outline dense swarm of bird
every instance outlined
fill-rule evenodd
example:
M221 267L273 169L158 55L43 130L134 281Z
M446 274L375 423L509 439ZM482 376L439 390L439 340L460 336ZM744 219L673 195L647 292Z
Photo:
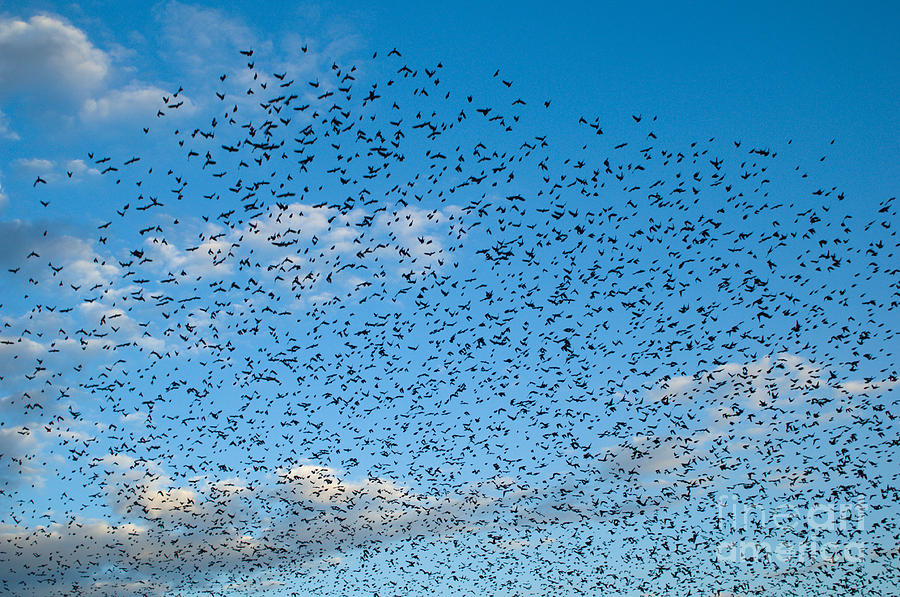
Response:
M140 134L155 155L87 153L108 188L96 201L96 240L68 255L58 249L72 235L48 229L6 270L4 284L25 291L5 306L24 315L4 318L0 350L16 366L4 369L3 492L14 508L0 534L2 591L71 594L242 594L281 590L298 594L761 594L891 595L898 578L896 328L900 287L894 198L851 198L832 185L820 186L782 150L711 138L668 145L653 115L575 116L570 130L540 131L550 100L520 97L498 70L487 83L487 98L447 85L443 64L416 68L396 50L377 53L361 67L332 64L312 80L267 70L249 48L244 78L222 74L208 103L173 91ZM774 538L796 545L860 545L858 562L827 556L722 558L737 541ZM43 514L29 487L42 471L57 478L68 511ZM849 525L815 526L802 515L818 504L854 504ZM53 184L46 175L33 183L48 208Z

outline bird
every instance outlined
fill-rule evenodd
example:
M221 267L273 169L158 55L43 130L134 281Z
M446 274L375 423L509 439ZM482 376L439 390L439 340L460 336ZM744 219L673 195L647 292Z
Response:
M621 123L653 125L657 117L585 106L574 117L523 90L512 97L499 68L470 74L393 49L360 63L297 67L238 50L247 96L227 105L215 79L166 94L143 135L127 147L87 138L88 157L103 174L84 225L39 220L10 227L0 340L5 417L0 493L12 507L0 532L1 590L14 594L250 592L327 593L556 594L720 594L876 594L896 577L897 335L897 206L891 194L870 201L854 196L818 158L807 170L795 167L782 142L721 141L699 129L687 140ZM725 549L783 539L810 552L817 511L834 522L825 539L872 546L865 567L769 553L780 564ZM41 470L56 495L49 509L32 486ZM55 189L33 190L43 203Z

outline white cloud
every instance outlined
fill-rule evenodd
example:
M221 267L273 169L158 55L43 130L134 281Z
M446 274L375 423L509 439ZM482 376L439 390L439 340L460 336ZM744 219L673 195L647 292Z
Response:
M7 375L21 369L21 363L14 362L21 358L24 360L31 358L44 352L45 348L42 344L31 339L18 336L0 336L0 356L2 356L2 365L0 365L0 374Z
M21 158L13 161L13 166L17 169L23 170L31 173L46 174L54 168L54 164L51 160L40 158Z
M86 99L81 110L82 118L89 121L117 119L125 119L135 117L154 117L160 108L169 115L184 114L192 112L194 107L190 99L182 96L176 99L159 87L149 85L133 84L123 88L111 90L99 97ZM177 110L167 110L163 102L163 97L168 97L172 103L184 102Z
M225 230L221 227L210 224L205 227L205 233L202 241L189 248L180 248L166 239L150 236L145 240L146 254L162 272L166 272L193 277L202 276L223 276L232 272L232 264L224 258L233 250L233 244Z
M0 139L3 139L15 141L20 139L20 137L16 131L12 130L10 126L8 116L0 109Z
M39 176L49 182L57 182L62 181L75 182L83 180L84 175L100 176L99 170L81 159L53 160L42 158L33 157L31 158L21 158L12 162L12 166L15 170L23 175L32 177Z
M18 425L20 426L0 428L0 453L2 457L0 461L0 482L4 486L15 485L21 483L40 483L40 465L33 456L37 442L35 435L28 426Z
M459 231L451 220L456 209L451 205L441 210L426 210L410 207L381 210L376 214L359 207L346 214L332 206L316 206L295 202L282 207L274 206L245 225L239 236L269 262L268 271L273 271L293 290L308 291L315 288L316 292L305 294L311 300L329 300L338 294L353 290L365 282L384 277L389 273L392 280L403 282L440 268L451 257L443 248ZM367 220L371 221L371 225L360 225Z
M7 95L15 93L52 90L63 95L83 96L102 86L110 72L110 60L106 53L91 44L84 32L52 16L37 15L26 21L15 19L0 19L0 93Z
M47 230L46 225L18 220L0 222L0 266L8 268L21 268L17 275L20 280L30 277L55 283L70 283L83 286L96 284L107 285L113 281L119 268L96 252L92 243L57 230ZM51 269L50 264L56 268L63 267L57 272ZM30 258L26 256L31 252L37 255Z
M220 10L184 4L172 1L161 7L157 17L163 26L164 48L173 53L178 63L199 74L226 69L240 64L238 50L245 50L254 45L255 36L247 26Z
M820 429L846 422L856 409L866 409L866 403L858 397L876 396L897 386L897 380L854 380L841 382L824 367L797 355L781 353L745 363L731 362L694 375L663 378L643 398L643 409L650 411L639 426L633 423L623 427L617 444L605 446L608 466L647 487L653 485L709 486L714 479L721 480L743 470L742 462L770 451L772 442L778 442L780 467L763 463L758 470L774 486L794 486L815 481L817 474L799 467L793 460L801 444L783 441L808 424L813 412Z
M80 107L76 112L83 120L92 123L113 119L122 119L144 115L153 116L162 105L162 97L168 94L159 87L133 80L124 86L117 85L114 81L132 78L128 73L133 70L124 65L114 65L113 55L94 46L83 31L54 16L38 15L27 21L16 19L0 19L0 99L19 99L21 105L59 108L64 106L68 113L72 104ZM4 114L0 111L0 138L18 139L18 135L10 129ZM184 101L178 110L167 110L168 114L185 114L193 109L190 99L180 96L178 101ZM114 55L120 60L130 55L126 50L117 46ZM32 97L29 104L21 103L21 95Z
M173 480L159 464L114 453L94 461L113 512L110 519L76 518L67 523L53 523L46 526L0 525L0 577L37 591L40 580L53 582L57 587L90 586L99 595L122 595L124 581L149 591L146 581L175 589L189 576L195 588L205 582L238 589L237 582L266 587L280 570L326 567L341 564L341 553L360 546L411 537L443 537L490 528L501 510L515 518L508 507L523 494L512 480L498 478L446 495L423 495L378 476L349 481L336 470L326 466L300 465L277 470L270 480L252 485L237 478L213 479L202 476L180 481ZM200 570L210 571L206 578L195 573ZM509 549L525 547L510 543Z
M262 269L252 275L266 277L293 293L299 301L323 302L351 295L362 286L384 279L406 285L417 277L439 269L452 257L444 248L459 231L451 220L453 207L432 211L409 208L374 214L360 207L344 214L336 207L295 202L284 206L274 205L241 226L232 230L218 224L194 222L177 235L167 234L166 238L147 236L144 241L145 258L150 260L149 269L169 275L192 278L203 276L213 279L231 276L239 277L247 273L238 264L245 259L260 263Z
M900 380L896 379L888 379L884 380L851 380L838 385L837 388L842 394L877 396L893 388L900 386Z
M100 176L100 171L96 168L88 165L81 159L72 159L66 161L64 165L66 171L71 173L73 176L77 177L83 174L87 174L93 176Z
M695 400L713 388L717 393L735 398L749 408L758 409L771 405L773 395L787 391L814 391L824 384L823 370L806 359L783 352L776 357L766 356L754 362L746 363L727 363L709 371L700 372L693 376L681 376L664 379L658 382L649 396L653 400L665 403L682 403Z

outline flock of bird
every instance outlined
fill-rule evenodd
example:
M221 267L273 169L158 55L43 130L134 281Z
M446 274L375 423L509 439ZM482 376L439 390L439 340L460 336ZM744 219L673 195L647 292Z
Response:
M2 282L14 292L0 331L4 417L0 498L10 506L0 529L0 591L12 594L286 594L891 595L900 576L898 515L896 317L900 296L894 197L860 198L815 180L824 166L792 164L789 142L777 150L740 140L666 141L656 117L638 114L577 116L551 133L541 128L553 112L550 100L521 97L499 70L483 84L485 98L449 83L442 64L416 68L396 50L377 53L360 66L332 64L313 78L267 71L248 48L241 72L221 74L209 99L169 93L127 154L91 151L88 160L103 176L88 239L38 223ZM727 557L732 547L775 540L806 549L804 554ZM33 185L48 218L58 203L51 176L41 175ZM814 525L806 515L816 507L852 516L852 524Z

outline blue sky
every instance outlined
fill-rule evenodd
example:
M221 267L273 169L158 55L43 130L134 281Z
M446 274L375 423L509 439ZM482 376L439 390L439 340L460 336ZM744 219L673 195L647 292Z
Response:
M891 594L897 568L897 236L899 42L892 29L899 9L886 3L644 5L501 3L251 3L63 4L0 5L0 498L0 588L13 594L580 594L836 594ZM727 541L745 540L860 550L860 561L829 561L822 555L759 561L717 559ZM852 506L859 526L826 527L810 515ZM719 500L758 517L731 534Z

